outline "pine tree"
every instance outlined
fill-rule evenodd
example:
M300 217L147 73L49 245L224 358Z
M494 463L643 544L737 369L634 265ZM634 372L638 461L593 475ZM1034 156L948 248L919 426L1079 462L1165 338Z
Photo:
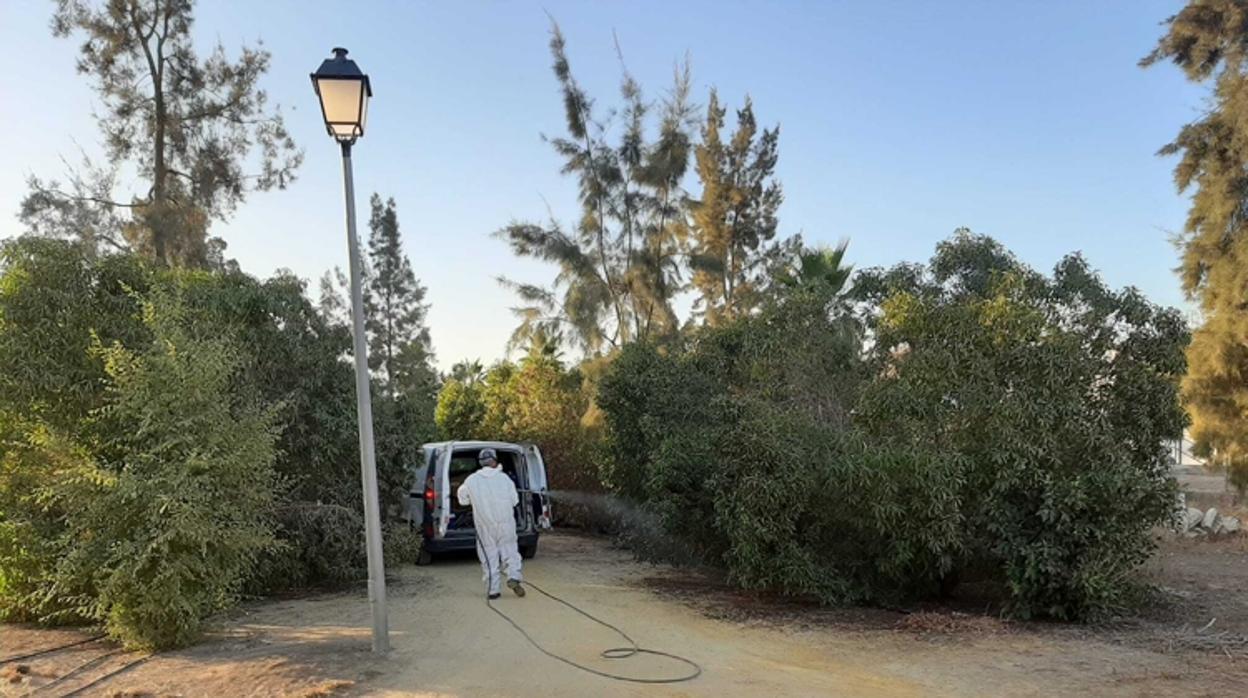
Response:
M432 395L436 389L437 377L431 366L433 358L429 332L425 322L428 306L424 302L426 290L417 280L407 256L403 252L395 202L392 198L384 202L376 192L371 198L370 233L368 244L369 268L366 275L365 311L367 332L369 336L369 367L380 373L387 395Z
M1145 67L1167 59L1182 69L1191 82L1213 84L1208 106L1199 119L1183 127L1175 140L1161 149L1160 155L1179 155L1174 177L1179 192L1193 191L1185 230L1179 241L1183 260L1179 270L1185 294L1199 304L1204 323L1194 331L1187 353L1188 371L1183 383L1183 397L1192 420L1191 431L1198 452L1218 468L1225 468L1241 491L1248 487L1248 218L1244 217L1248 206L1248 3L1243 0L1194 0L1166 22L1168 29L1155 50L1140 62Z
M81 169L70 172L66 186L31 177L31 192L22 203L21 218L38 233L81 238L97 249L132 249L165 264L222 266L224 242L207 234L212 220L226 218L251 191L286 187L303 158L286 130L280 112L271 108L257 82L269 70L269 53L245 46L237 60L229 59L220 43L205 58L197 54L191 42L194 0L57 0L51 28L56 37L83 36L77 71L91 78L103 111L96 117L104 139L107 166L86 161ZM144 188L126 198L113 191L123 164L133 165ZM258 170L248 173L249 157L258 156Z
M743 108L737 112L737 128L726 144L721 137L726 111L720 104L717 93L712 90L702 131L702 141L694 148L698 176L703 188L700 200L693 202L691 235L692 247L693 286L698 293L695 308L708 324L715 325L749 313L760 303L769 260L783 253L783 247L767 245L776 236L778 208L783 198L781 187L773 177L778 158L778 127L759 133L751 102L748 97Z

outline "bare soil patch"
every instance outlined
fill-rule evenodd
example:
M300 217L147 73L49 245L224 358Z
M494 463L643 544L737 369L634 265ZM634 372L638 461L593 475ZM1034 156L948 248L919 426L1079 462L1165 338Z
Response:
M559 533L543 538L541 554L525 566L529 578L600 617L625 627L642 645L686 655L703 666L704 675L692 683L655 687L606 681L545 658L484 605L478 565L471 557L442 560L429 567L400 569L390 582L390 608L393 651L384 658L369 653L368 606L364 590L251 604L221 621L202 645L145 658L100 640L0 666L0 695L62 695L86 686L83 696L541 696L632 695L691 696L820 695L887 696L1241 696L1248 681L1248 655L1227 639L1245 629L1248 590L1245 540L1167 540L1149 570L1167 600L1141 616L1096 626L1010 622L960 607L908 609L831 609L780 597L742 593L705 574L638 563L600 538ZM598 658L600 649L619 644L618 638L536 593L522 599L505 596L498 605L548 649L586 664L641 677L673 675L680 669L655 658L607 662ZM0 625L0 659L54 647L89 637L81 632Z

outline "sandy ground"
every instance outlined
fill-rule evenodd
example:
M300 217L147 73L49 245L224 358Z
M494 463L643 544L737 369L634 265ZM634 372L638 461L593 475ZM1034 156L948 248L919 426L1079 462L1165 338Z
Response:
M542 552L525 567L530 579L610 622L623 626L644 646L686 655L704 667L703 676L689 683L658 687L614 682L581 672L543 656L484 604L478 565L465 557L397 571L389 586L393 652L381 659L368 652L368 603L362 591L252 604L224 620L202 645L146 658L100 641L0 666L0 695L65 695L86 686L81 695L126 696L595 696L610 695L709 696L806 695L881 696L1243 696L1248 685L1248 646L1235 642L1241 620L1248 636L1248 611L1231 619L1232 629L1199 629L1218 608L1204 605L1208 584L1248 587L1248 545L1177 541L1166 545L1155 570L1183 602L1154 619L1105 628L1005 623L996 619L937 610L908 614L869 610L827 611L741 594L695 574L639 564L601 539L563 533L542 538ZM506 595L498 605L550 650L607 671L652 678L679 674L683 668L656 656L610 662L597 658L599 650L620 644L618 637L532 591L526 599ZM0 659L89 637L78 632L0 625ZM1167 576L1168 559L1180 573L1213 555L1226 558L1210 580L1197 573ZM1224 605L1248 607L1240 596Z

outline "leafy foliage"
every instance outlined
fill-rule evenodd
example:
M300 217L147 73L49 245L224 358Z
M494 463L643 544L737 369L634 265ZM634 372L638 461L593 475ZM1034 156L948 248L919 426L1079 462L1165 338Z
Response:
M742 429L740 412L748 404L760 423L792 412L813 423L824 423L832 434L844 426L853 389L858 342L851 324L830 318L826 311L833 302L827 294L797 293L755 315L696 333L686 348L673 354L653 345L628 346L616 357L599 387L597 402L605 414L607 444L612 456L604 467L604 482L615 492L648 502L673 530L691 535L703 558L721 559L729 546L716 522L717 493L736 486L732 466L723 462L737 431Z
M248 590L254 593L264 593L276 590L303 589L316 586L332 588L344 586L366 577L366 559L363 518L356 510L339 505L308 502L294 502L278 507L275 516L275 533L281 544L264 551L259 557L248 582Z
M706 560L723 564L740 585L815 596L827 602L893 602L947 592L962 578L984 573L1007 589L1015 615L1081 618L1119 609L1130 589L1130 574L1151 552L1150 528L1170 516L1174 491L1162 443L1177 436L1185 421L1176 397L1187 331L1176 311L1151 306L1133 289L1111 292L1076 255L1061 262L1050 279L1027 268L992 240L961 231L939 246L930 266L906 265L861 273L849 298L837 299L832 282L796 283L758 313L697 332L687 346L673 351L639 344L624 348L601 383L598 401L605 414L612 460L605 479L612 490L641 501Z
M1153 307L1133 289L1110 292L1077 255L1062 260L1050 280L1025 267L992 240L962 232L940 246L928 273L896 286L884 280L891 274L875 271L864 274L863 293L882 298L872 354L873 381L857 405L857 421L873 439L956 454L966 466L962 508L972 528L987 533L977 541L968 562L1000 566L1011 590L1013 611L1024 616L1082 617L1118 608L1129 588L1129 575L1153 549L1148 529L1170 517L1174 491L1163 441L1179 437L1185 421L1176 396L1188 333L1177 311Z
M435 416L439 437L444 440L469 440L479 430L485 414L485 406L481 393L480 385L451 378L444 382L439 393Z
M35 541L38 553L47 554L34 578L47 585L36 591L8 583L10 567L30 581L31 560L0 558L6 581L0 606L6 615L31 616L41 620L80 619L104 623L110 634L131 646L157 648L183 645L195 638L204 617L228 605L245 580L257 555L274 543L268 515L276 492L274 414L232 383L240 364L231 338L197 339L189 334L179 297L157 292L144 304L143 322L152 339L133 348L96 341L89 352L103 362L105 401L79 429L58 430L31 422L24 442L6 442L0 488L5 498L4 528L14 542Z
M133 255L97 256L81 243L26 236L0 245L0 358L14 368L0 376L0 617L50 622L106 621L106 611L121 603L130 608L115 632L138 644L181 643L194 634L194 617L230 600L242 582L233 579L236 562L244 568L248 592L314 585L337 585L364 576L357 523L361 517L353 371L343 358L350 341L346 327L327 320L305 296L303 282L283 272L264 282L240 273L152 269ZM70 547L101 540L100 530L120 541L148 541L164 567L193 577L205 549L187 544L202 530L171 527L160 508L172 500L165 513L202 505L222 511L197 514L200 526L227 541L247 524L275 531L278 545L206 558L232 581L212 582L215 600L170 601L172 616L159 617L161 597L110 593L91 569L105 570L102 551L83 548L70 568ZM374 407L383 516L396 514L409 487L407 466L415 449L432 435L432 405L400 398L378 400ZM256 419L265 423L270 458L255 466L268 480L244 482L233 468L261 452L252 436ZM129 567L115 580L137 579L161 594L173 593L183 577L152 579ZM386 543L395 554L411 555L411 538L389 525ZM143 307L163 308L177 320L144 322ZM174 636L124 629L150 622L169 627ZM141 412L137 392L160 390L149 402L158 415ZM96 500L111 503L112 509L94 509ZM180 487L199 493L183 497Z
M827 292L835 295L846 289L853 270L852 265L847 265L843 262L848 243L843 241L834 248L822 247L800 249L788 269L782 268L775 272L776 282L783 287L780 292L797 287L819 285L826 287Z
M88 576L99 591L90 615L103 618L110 633L132 646L160 648L187 644L197 636L202 618L229 605L250 572L256 556L275 542L268 516L275 498L275 423L273 412L230 384L241 362L229 339L197 340L187 335L175 301L157 296L145 305L145 322L154 334L151 347L136 351L117 344L96 349L104 358L112 400L99 414L117 437L105 447L100 469L116 478L84 504L82 515L74 517L69 536L80 543L70 548L61 564L72 576Z
M150 272L130 257L95 258L82 243L27 237L0 243L0 359L8 369L0 373L0 618L27 620L69 621L83 618L46 592L52 587L67 521L77 513L80 498L68 491L90 483L96 467L78 442L100 439L95 415L108 401L102 388L106 379L102 357L90 350L96 342L140 344L151 340L137 316L140 307L132 291L148 287ZM46 489L51 482L65 487L64 497Z
M581 424L589 405L589 397L583 388L583 379L578 371L566 369L557 357L545 351L550 345L535 344L529 354L517 364L502 362L491 368L480 382L451 379L444 382L436 411L439 433L443 439L481 439L537 443L549 467L552 488L597 491L601 489L595 449L597 433Z
M1185 230L1179 241L1182 254L1180 273L1185 293L1199 303L1204 322L1193 334L1187 356L1189 368L1183 384L1184 401L1192 418L1191 433L1197 452L1216 468L1227 470L1240 491L1248 491L1248 350L1244 340L1248 333L1248 233L1243 214L1248 186L1245 165L1248 161L1245 118L1248 113L1248 55L1243 38L1248 21L1248 6L1240 0L1193 0L1167 22L1167 31L1154 51L1141 62L1145 67L1167 59L1180 67L1191 82L1212 82L1210 103L1199 119L1183 127L1174 141L1162 148L1159 154L1180 156L1173 175L1179 192L1193 191Z

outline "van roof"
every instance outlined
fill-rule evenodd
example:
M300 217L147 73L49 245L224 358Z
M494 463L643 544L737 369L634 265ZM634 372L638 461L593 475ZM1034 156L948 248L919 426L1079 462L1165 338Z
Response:
M525 444L496 441L464 440L466 441L452 441L432 442L423 444L422 448L440 448L449 445L471 449L491 448L509 450L522 451Z

